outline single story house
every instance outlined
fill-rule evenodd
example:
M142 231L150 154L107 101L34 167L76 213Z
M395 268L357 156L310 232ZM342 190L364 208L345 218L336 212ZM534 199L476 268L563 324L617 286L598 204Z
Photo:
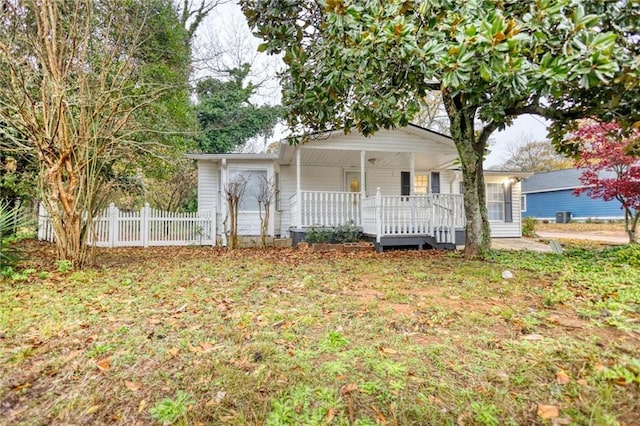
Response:
M611 220L624 219L624 212L617 200L607 201L600 199L592 199L584 192L577 196L572 192L576 189L585 187L579 179L582 173L582 169L573 168L561 170L539 173L527 178L522 181L522 217L531 217L540 220L557 220L561 222L571 219L582 221L589 219L600 220Z
M238 235L255 236L260 234L260 209L258 190L261 181L271 182L275 188L275 199L270 208L268 235L276 237L291 237L296 244L310 227L330 227L351 222L361 227L365 238L374 242L379 250L386 246L451 247L463 243L464 214L460 171L456 168L457 152L452 138L415 125L393 130L381 130L371 137L364 137L357 133L346 134L342 131L332 131L317 135L305 144L291 145L285 139L273 152L256 154L238 153L213 154L191 153L186 156L198 162L198 210L207 212L216 211L218 231L224 244L224 230L228 210L225 193L228 184L242 178L246 186L239 210ZM521 237L521 223L520 200L520 179L531 174L487 171L485 175L489 216L493 237Z

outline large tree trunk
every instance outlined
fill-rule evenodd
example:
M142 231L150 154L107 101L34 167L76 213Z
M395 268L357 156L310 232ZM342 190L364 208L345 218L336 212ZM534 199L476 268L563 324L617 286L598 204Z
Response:
M89 253L85 229L88 223L83 223L83 213L82 209L85 205L79 202L80 195L76 193L80 189L75 185L70 185L63 177L63 173L47 173L48 177L43 183L42 187L43 201L50 218L56 239L57 256L59 260L66 260L71 262L74 268L81 269L89 262Z
M491 249L491 242L490 229L487 214L484 177L483 172L483 160L486 143L491 130L477 134L474 128L475 108L465 108L460 95L452 97L443 90L443 98L450 120L450 131L459 155L463 177L463 184L465 215L466 222L465 231L465 257L482 257Z

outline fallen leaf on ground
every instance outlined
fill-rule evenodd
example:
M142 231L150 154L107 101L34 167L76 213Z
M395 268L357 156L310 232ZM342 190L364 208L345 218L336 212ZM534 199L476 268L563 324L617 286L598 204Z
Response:
M335 415L334 409L331 407L329 407L327 412L327 416L325 422L325 424L330 424L332 421Z
M436 405L440 406L444 405L443 401L437 397L432 395L429 395L428 398L431 403Z
M105 371L109 370L110 366L110 361L111 361L109 357L107 357L96 362L96 364L97 368L101 371Z
M92 414L98 411L101 406L102 405L94 405L85 410L84 414L87 415Z
M538 404L537 409L537 414L540 418L545 419L551 419L555 418L559 416L559 407L554 405L550 405Z
M172 357L176 357L178 354L180 350L180 349L176 347L173 347L167 350L167 351Z
M565 385L569 383L570 383L570 378L566 372L562 370L561 370L557 372L556 377L556 382L561 385Z
M342 389L342 393L345 394L359 390L358 389L358 385L354 383L352 383L345 385Z
M138 408L138 413L140 413L145 409L147 404L146 399L145 401L144 399L140 401Z
M521 337L524 340L532 340L530 341L536 340L540 340L544 338L542 335L533 333L535 334L528 334Z
M125 387L130 390L134 392L140 389L141 385L141 383L139 382L125 381Z
M386 418L378 408L374 405L371 406L371 407L374 412L375 412L378 423L382 425L386 425L387 424L387 420Z
M378 349L382 354L397 354L397 351L391 348L385 347L380 346Z

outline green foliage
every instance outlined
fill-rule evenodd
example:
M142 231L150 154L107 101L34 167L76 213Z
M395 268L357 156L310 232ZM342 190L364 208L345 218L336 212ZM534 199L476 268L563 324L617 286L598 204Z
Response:
M197 83L195 91L198 99L196 110L201 135L198 139L198 149L204 152L219 153L230 152L246 143L249 139L260 136L265 137L270 136L275 126L282 117L282 107L268 105L256 106L252 104L251 98L256 92L257 86L250 82L246 82L250 71L250 64L244 64L239 68L228 70L228 80L222 80L210 77L202 80Z
M2 170L0 170L0 200L28 200L32 199L36 196L37 184L37 174L33 163L30 163L24 156L6 155L2 155ZM0 139L2 139L2 130L0 127Z
M331 243L333 236L333 232L331 229L319 227L312 226L305 232L304 237L304 241L310 244L323 243Z
M603 257L608 258L617 264L626 265L636 268L640 268L640 244L630 244L624 246L613 248L603 252Z
M493 404L488 404L483 402L477 401L473 401L470 407L472 411L474 418L480 425L491 426L497 426L501 424L499 413L497 407Z
M188 410L189 406L195 403L191 395L180 390L178 390L175 399L165 398L156 403L153 407L149 409L149 412L154 419L163 424L173 424L180 419L184 419Z
M326 337L320 346L322 350L331 351L336 350L348 345L349 343L348 339L341 333L337 331L329 331Z
M71 261L67 260L60 260L56 261L56 266L57 272L62 273L66 273L73 269L73 264Z
M334 227L335 241L341 243L355 242L359 241L362 235L362 230L352 219L346 223L342 225L338 225Z
M640 359L636 358L625 357L611 367L606 367L601 371L599 372L599 376L604 379L613 381L617 384L622 385L636 385L640 386Z
M522 220L522 232L523 236L528 237L535 237L536 235L536 231L537 221L535 218L529 217L524 217Z
M16 245L12 244L19 230L22 226L26 225L26 221L23 210L19 206L9 207L5 202L0 202L0 271L10 270L22 259L21 251Z
M338 225L334 227L319 227L311 226L305 233L304 241L310 244L319 243L337 243L339 244L359 241L362 236L362 231L360 227L356 225L352 220L342 225Z
M273 426L279 426L299 424L304 425L323 425L327 423L326 420L329 410L335 410L343 405L341 400L332 389L320 387L314 388L302 385L294 387L289 393L277 399L272 402L272 408L266 420L266 425Z

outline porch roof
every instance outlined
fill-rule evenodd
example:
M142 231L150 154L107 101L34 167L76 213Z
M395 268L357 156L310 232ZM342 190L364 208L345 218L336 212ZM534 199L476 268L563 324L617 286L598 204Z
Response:
M280 156L276 153L220 153L216 154L206 153L187 153L186 156L188 159L199 160L219 161L223 159L234 160L275 160Z
M415 160L415 169L420 170L450 169L459 155L451 138L416 125L410 125L405 127L391 130L382 129L369 138L355 132L347 134L340 130L331 131L311 135L307 142L297 145L289 145L287 138L278 144L276 152L270 153L222 153L218 154L190 153L186 155L188 159L218 162L222 159L244 161L275 161L283 165L289 165L295 163L296 151L300 150L300 160L302 165L337 166L358 168L361 163L361 152L365 152L366 167L379 168L408 168L412 154Z

